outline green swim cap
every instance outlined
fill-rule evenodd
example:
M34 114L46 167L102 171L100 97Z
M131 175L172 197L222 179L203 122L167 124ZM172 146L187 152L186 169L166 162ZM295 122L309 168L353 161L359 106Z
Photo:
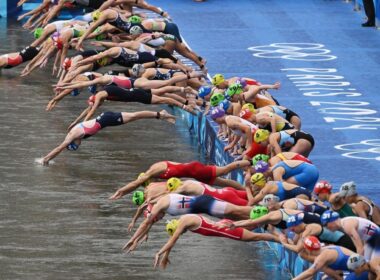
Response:
M268 208L264 206L256 206L251 210L250 215L250 219L252 219L254 220L259 218L269 213Z
M37 39L41 37L44 30L43 28L39 27L40 28L36 28L34 32L34 36L36 40Z
M133 194L132 199L132 201L135 205L139 206L144 203L145 200L144 193L143 191L135 191Z
M227 94L230 98L231 97L236 94L241 94L243 92L243 88L241 84L240 83L236 83L231 85L230 85L226 91L226 96Z
M133 23L138 24L142 22L142 18L140 16L134 15L130 17L129 17L127 21Z
M259 154L255 156L252 160L252 164L253 166L256 165L257 162L259 161L263 161L268 162L269 160L269 155L263 154Z
M217 92L213 94L212 95L210 99L210 102L211 106L215 107L216 106L217 106L225 99L223 94L218 92Z

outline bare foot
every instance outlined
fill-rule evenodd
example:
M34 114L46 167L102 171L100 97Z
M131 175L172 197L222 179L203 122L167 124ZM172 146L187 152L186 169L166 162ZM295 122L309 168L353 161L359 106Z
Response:
M165 110L161 110L163 111L160 111L160 119L164 120L170 123L175 124L176 120L176 117L170 114Z

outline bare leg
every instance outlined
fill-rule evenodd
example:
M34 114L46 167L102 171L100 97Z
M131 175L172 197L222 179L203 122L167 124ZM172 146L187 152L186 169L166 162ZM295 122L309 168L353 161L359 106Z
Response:
M214 182L214 184L223 187L228 187L226 186L232 187L239 190L245 190L245 189L241 184L236 181L219 177L217 177Z
M291 148L290 151L291 152L299 153L300 154L306 157L308 157L310 152L311 152L312 148L311 143L308 141L303 139L299 139L301 140L297 141L296 145Z
M243 168L250 166L250 162L247 160L243 160L239 161L236 161L229 164L225 166L217 167L216 168L216 175L217 177L225 175L236 169Z
M299 117L295 116L294 116L290 119L290 123L294 125L295 128L299 130L301 127L301 119Z

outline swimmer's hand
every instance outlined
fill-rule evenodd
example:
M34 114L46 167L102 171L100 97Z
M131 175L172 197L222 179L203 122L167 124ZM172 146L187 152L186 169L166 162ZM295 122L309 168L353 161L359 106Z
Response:
M113 195L109 197L109 199L114 200L118 199L124 196L124 192L120 189L116 191Z
M165 253L161 253L159 252L155 255L154 268L161 267L159 268L165 269L170 262L169 258L168 257L169 255L167 251Z
M99 41L94 41L90 43L92 45L98 47L102 47L103 45L103 43Z
M136 239L132 240L132 239L127 243L126 243L122 249L128 253L129 253L136 249L136 248L138 244L138 240Z
M275 82L273 86L272 85L272 89L277 89L275 90L279 89L281 84L279 83L281 82Z
M54 108L57 103L57 101L53 99L47 104L47 105L45 110L48 111L50 111Z
M46 166L50 163L47 161L45 161L43 157L41 158L37 158L35 159L35 163L45 166Z
M232 221L224 220L225 221L220 221L215 223L215 226L220 229L224 228L235 229L235 226L233 222Z
M135 224L133 221L128 225L127 230L129 233L133 230Z

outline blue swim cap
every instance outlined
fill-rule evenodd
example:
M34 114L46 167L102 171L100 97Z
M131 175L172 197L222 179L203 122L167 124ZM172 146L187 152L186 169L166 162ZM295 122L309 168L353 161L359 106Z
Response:
M292 227L297 226L303 223L304 215L303 213L299 213L299 214L289 216L287 220L286 227L287 225L287 229L288 228Z
M326 225L331 222L333 222L338 219L340 218L339 213L329 210L328 210L324 212L321 217L321 221L322 225Z
M70 95L72 96L76 96L80 94L80 93L79 89L74 89L71 93Z
M88 87L88 91L92 94L95 94L97 91L97 85L92 85Z
M225 111L227 111L231 104L231 102L225 99L225 100L222 101L218 106L224 110Z
M203 98L210 94L212 90L212 88L208 86L203 86L199 88L198 92L198 96L202 98Z
M71 151L76 151L79 147L79 145L75 144L77 143L71 142L66 148Z

